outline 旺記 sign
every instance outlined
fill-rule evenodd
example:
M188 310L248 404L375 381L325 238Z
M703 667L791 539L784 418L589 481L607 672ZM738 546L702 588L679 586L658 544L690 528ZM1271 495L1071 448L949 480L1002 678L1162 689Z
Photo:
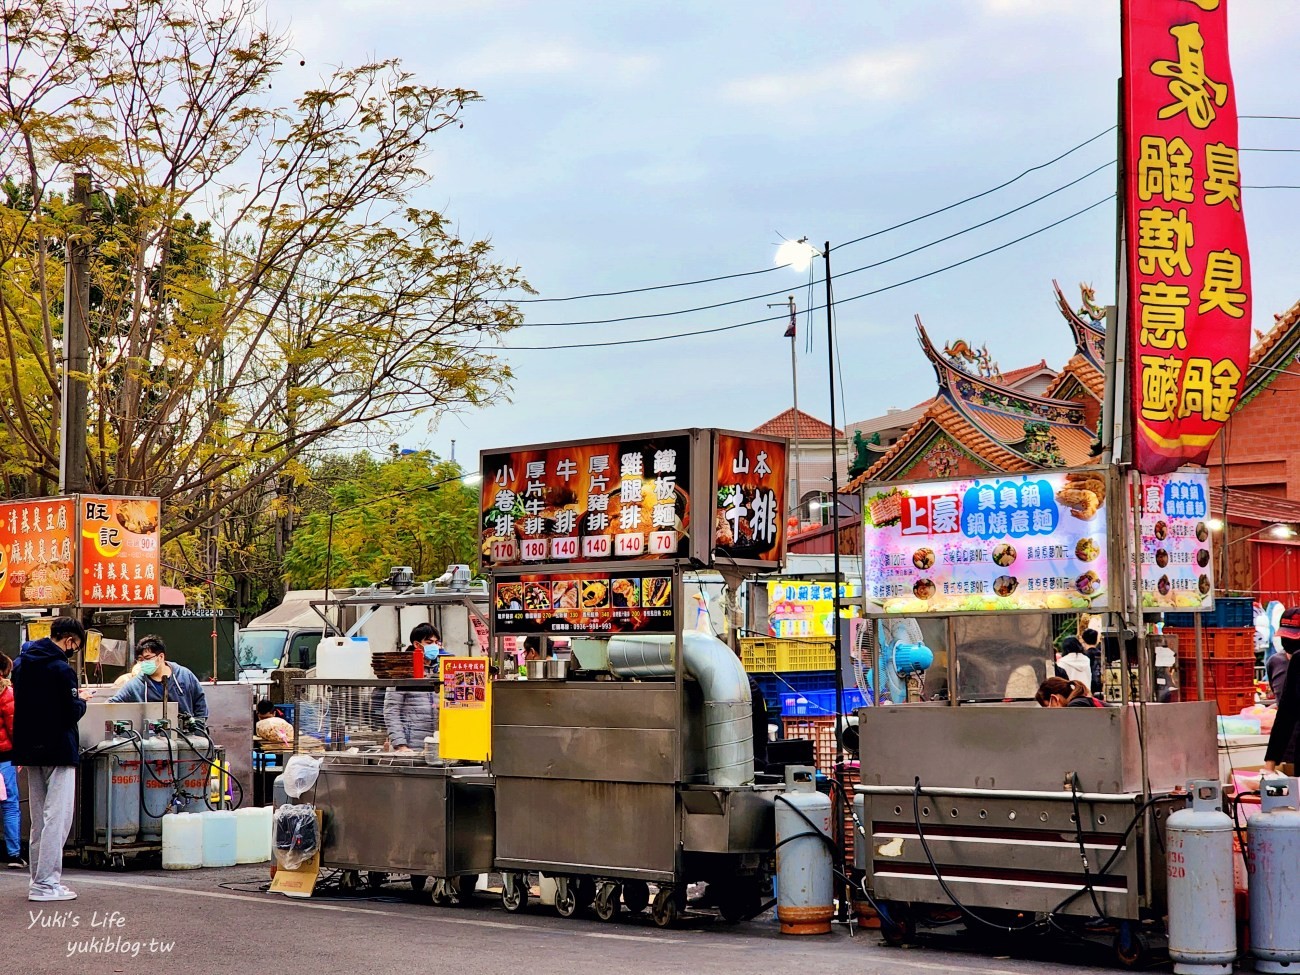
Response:
M1085 608L1100 612L1108 603L1106 481L1099 471L1083 470L894 485L867 495L864 514L864 593L868 612L910 615Z
M1248 363L1251 331L1250 265L1242 207L1236 103L1228 50L1226 0L1126 0L1122 5L1126 155L1125 209L1128 240L1129 320L1134 466L1144 474L1170 473L1185 463L1201 464L1237 402Z
M566 565L600 562L685 559L689 553L693 437L686 433L667 433L610 441L585 442L545 447L529 447L482 454L481 534L484 567Z
M80 495L77 499L78 508L80 563L79 572L80 592L77 602L84 607L157 607L161 602L160 569L160 503L158 498L138 498Z
M1208 521L1210 516L1208 474L1202 469L1180 471L1165 475L1143 475L1140 480L1141 575L1143 607L1149 611L1177 610L1194 612L1212 610L1214 597L1213 543Z
M786 534L786 441L718 431L715 435L714 460L714 525L713 554L724 563L757 563L761 566L774 567L781 562Z
M74 604L75 582L74 577L76 552L73 541L77 530L76 510L72 498L42 498L0 504L0 608L28 608L66 606Z

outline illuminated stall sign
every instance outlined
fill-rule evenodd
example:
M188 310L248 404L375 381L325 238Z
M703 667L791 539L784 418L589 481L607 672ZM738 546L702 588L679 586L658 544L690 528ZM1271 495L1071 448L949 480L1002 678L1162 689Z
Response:
M1032 610L1106 609L1108 603L1106 482L1098 471L1068 471L895 485L867 494L864 515L864 595L868 612L910 615Z
M86 607L158 607L161 601L160 570L160 501L156 498L135 498L81 495L78 499L80 533L80 584L79 605Z
M834 635L834 585L829 581L787 580L775 580L767 582L768 608L768 635L784 638L815 637L829 637ZM859 616L860 585L854 581L840 584L841 614L846 617Z
M532 574L494 580L493 598L494 627L497 634L651 633L674 633L675 594L671 572L611 573L588 572L569 574Z
M1171 473L1183 464L1204 464L1212 443L1238 401L1248 363L1251 332L1251 277L1241 197L1237 115L1227 39L1227 0L1124 0L1122 7L1127 175L1125 201L1130 304L1128 309L1135 468L1149 474Z
M43 498L0 504L0 608L27 608L67 606L75 602L75 557L76 513L74 500L70 498Z
M737 434L718 432L715 436L714 467L714 555L721 563L752 562L767 566L778 566L782 560L786 529L787 492L786 443L782 440L772 440Z
M692 437L687 433L649 435L623 440L487 452L480 457L483 482L481 501L482 559L485 568L519 565L562 565L616 561L685 559L688 555L692 512L690 487Z
M1142 475L1141 480L1141 570L1143 607L1149 610L1201 611L1213 609L1214 588L1212 540L1208 524L1209 512L1208 474L1202 469L1165 475Z

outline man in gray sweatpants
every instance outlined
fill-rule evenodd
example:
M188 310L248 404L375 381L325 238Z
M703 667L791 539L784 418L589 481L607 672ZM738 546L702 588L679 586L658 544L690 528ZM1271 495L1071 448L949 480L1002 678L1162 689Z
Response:
M68 901L78 896L61 883L63 848L72 824L75 805L75 774L79 757L78 720L84 715L91 692L79 690L76 674L67 660L83 646L86 632L79 621L67 616L52 620L50 637L26 643L13 665L14 723L12 762L26 768L31 825L29 858L30 872L29 901Z

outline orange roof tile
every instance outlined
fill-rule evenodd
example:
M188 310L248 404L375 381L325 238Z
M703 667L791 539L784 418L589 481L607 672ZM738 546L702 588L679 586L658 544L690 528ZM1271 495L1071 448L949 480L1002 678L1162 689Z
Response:
M1296 302L1288 311L1277 317L1274 325L1264 337L1252 348L1249 363L1253 366L1264 359L1300 319L1300 302Z
M1045 397L1056 398L1059 390L1065 385L1068 379L1073 378L1099 401L1105 398L1105 378L1086 357L1077 353L1062 368L1056 377L1044 392Z
M795 434L795 410L791 408L772 418L755 428L752 432L765 435L792 438ZM823 421L800 410L798 414L798 435L800 440L821 439L829 440L832 434L832 427ZM837 437L844 437L843 431L838 429L834 432Z
M1037 372L1044 370L1049 369L1045 359L1041 359L1040 362L1034 365L1023 367L1002 373L1002 380L1004 384L1010 385Z

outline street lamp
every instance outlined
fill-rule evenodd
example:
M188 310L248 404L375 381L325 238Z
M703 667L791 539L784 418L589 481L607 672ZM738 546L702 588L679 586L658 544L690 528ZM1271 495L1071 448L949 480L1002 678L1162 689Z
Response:
M816 255L825 261L825 300L827 339L828 387L830 398L831 484L830 499L833 546L833 622L836 737L836 760L838 766L843 760L842 732L843 728L842 711L843 703L841 589L843 582L840 558L840 505L838 495L838 454L835 382L835 350L832 278L830 258L831 246L827 240L820 252L812 246L806 236L794 241L786 240L777 248L776 261L778 266L789 266L800 272L807 271Z

